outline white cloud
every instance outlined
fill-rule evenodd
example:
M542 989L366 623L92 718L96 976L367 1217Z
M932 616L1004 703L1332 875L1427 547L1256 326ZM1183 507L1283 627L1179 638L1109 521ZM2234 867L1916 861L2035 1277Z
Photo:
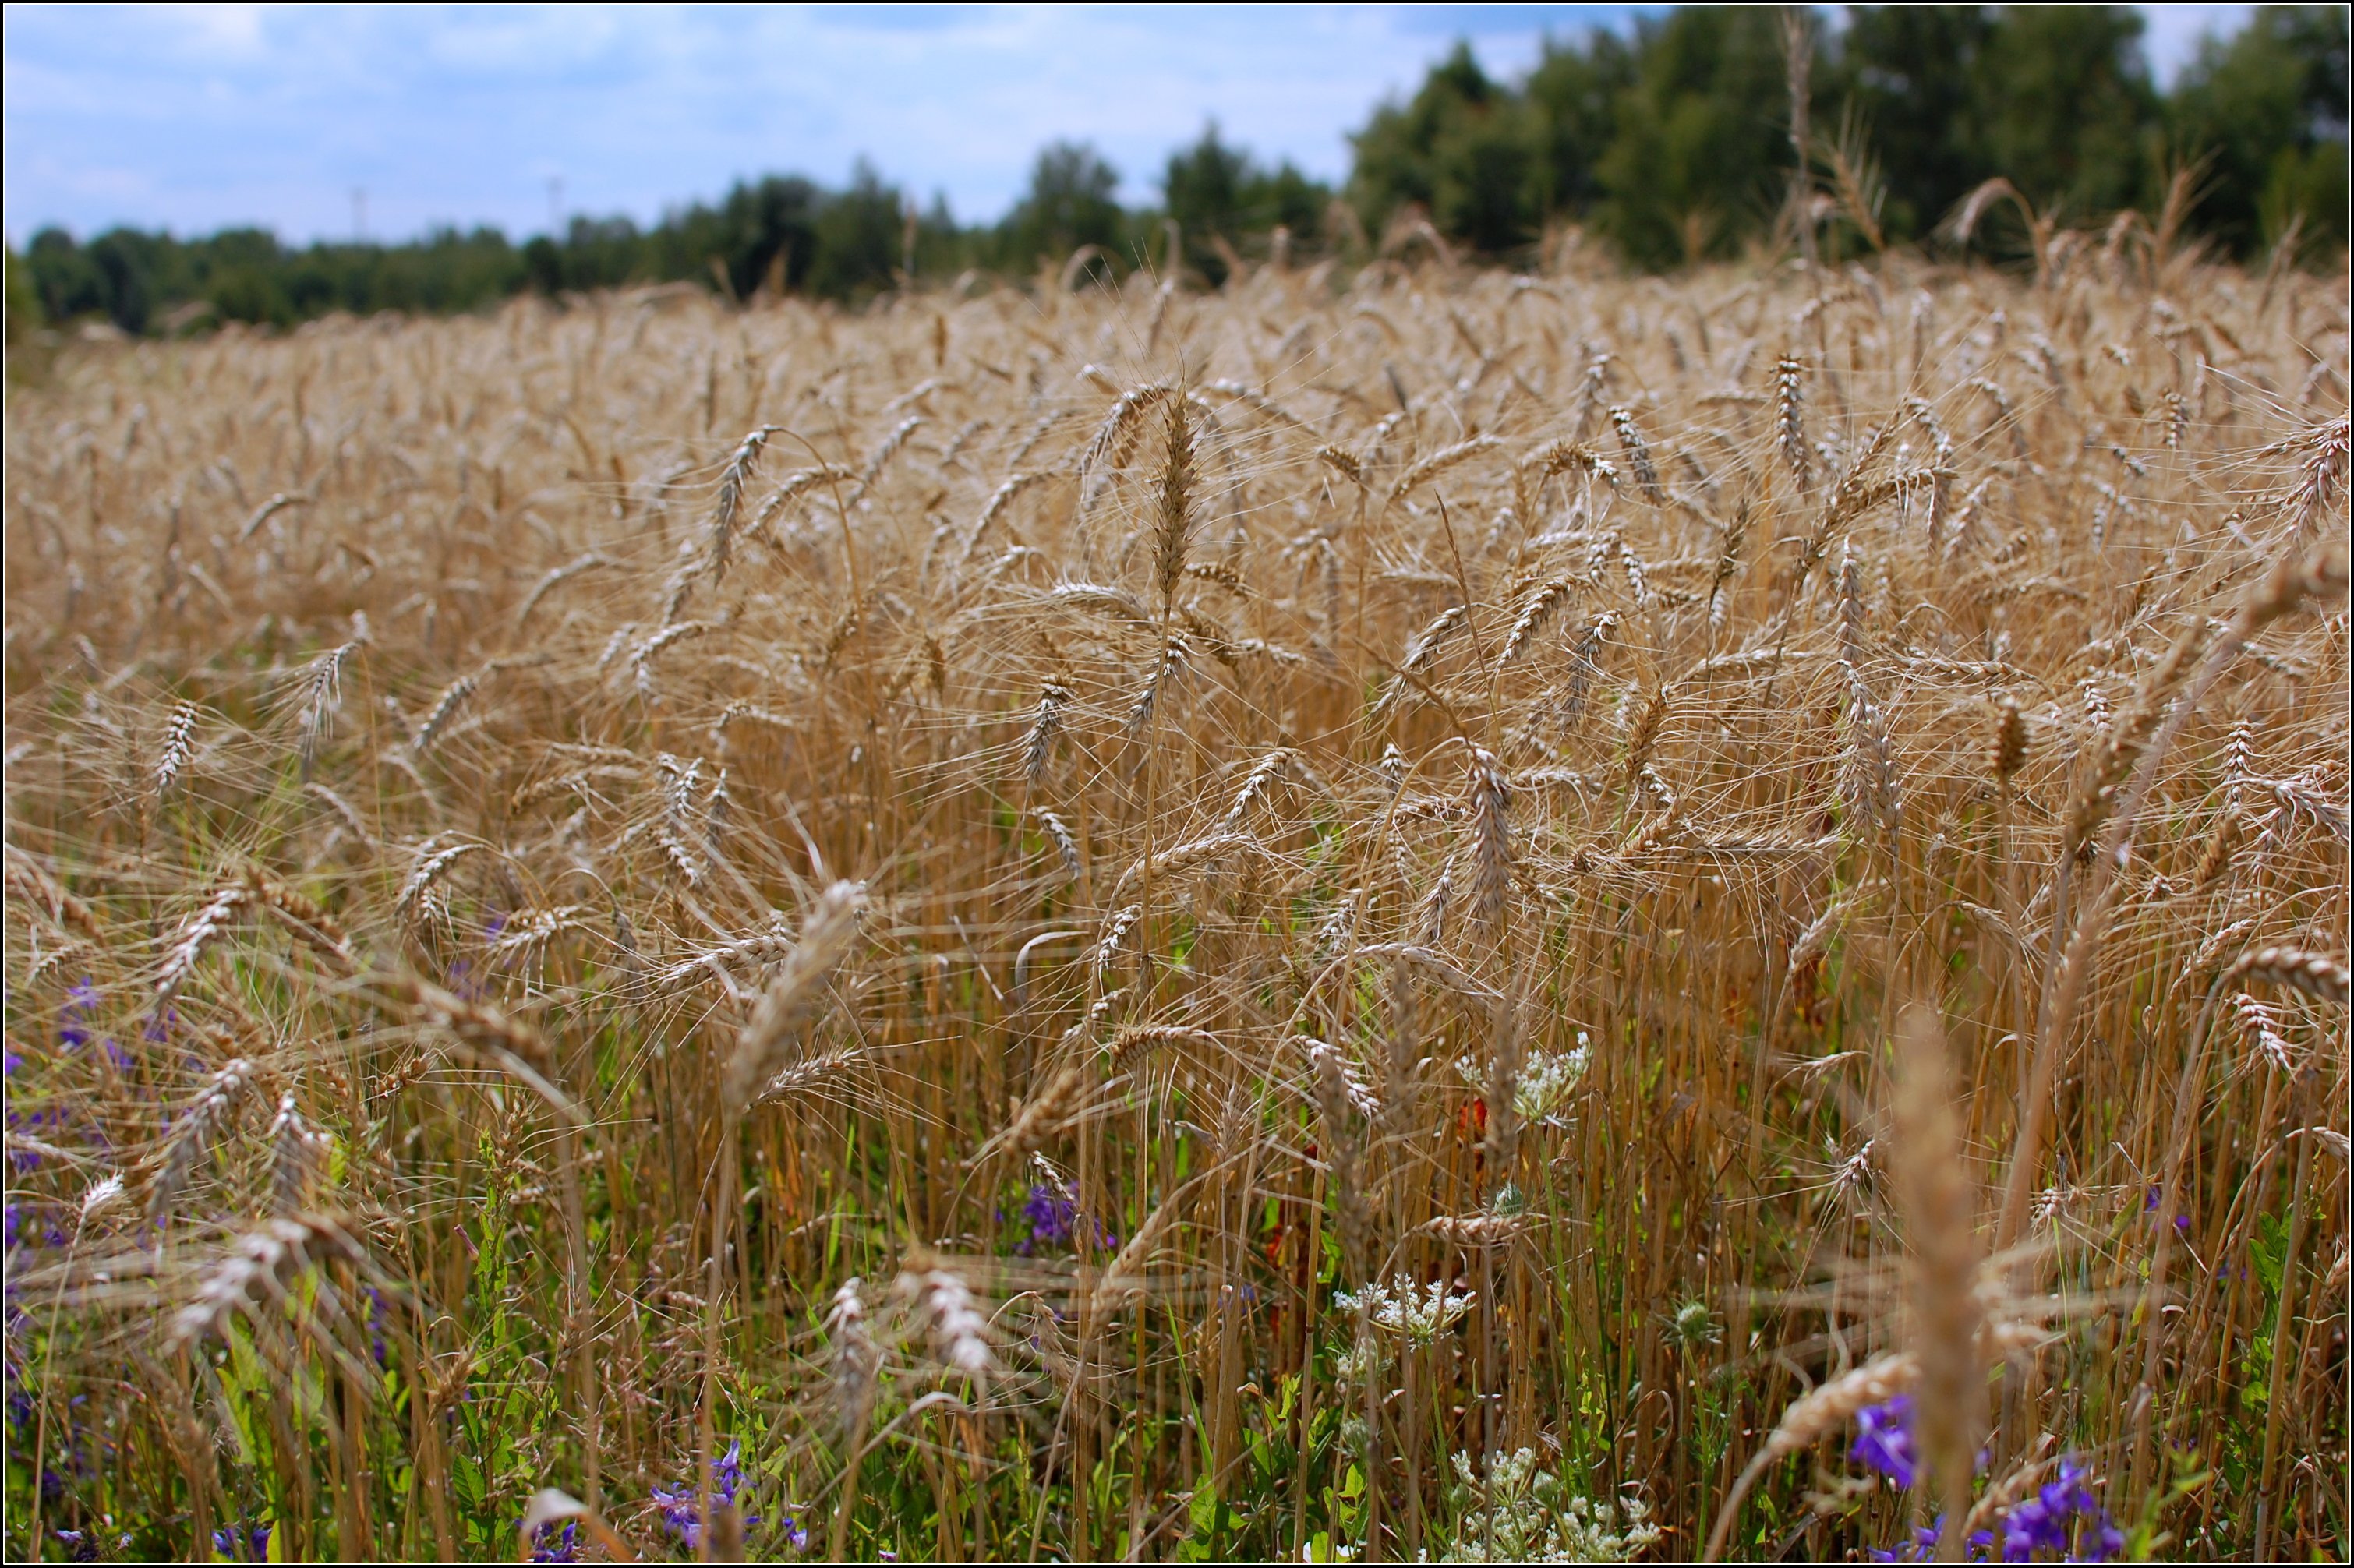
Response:
M208 58L252 58L260 57L264 44L262 5L250 4L171 4L131 8L133 21L145 21L165 31L176 33L184 39L191 54Z
M545 227L549 177L562 177L570 210L655 219L668 204L720 194L734 178L781 169L839 182L861 154L921 201L942 191L960 218L995 217L1020 194L1037 148L1056 136L1094 141L1123 173L1128 199L1150 196L1166 154L1214 117L1230 139L1331 181L1346 175L1349 133L1384 97L1405 93L1461 32L1490 69L1507 75L1534 63L1542 34L1623 22L1633 5L1003 6L8 6L0 214L15 239L53 220L85 233L119 222L191 232L257 221L294 240L349 232L353 188L366 188L372 233L401 236L437 221L494 222L517 234ZM2202 27L2230 27L2246 6L2151 6L2150 55L2164 68L2188 58Z

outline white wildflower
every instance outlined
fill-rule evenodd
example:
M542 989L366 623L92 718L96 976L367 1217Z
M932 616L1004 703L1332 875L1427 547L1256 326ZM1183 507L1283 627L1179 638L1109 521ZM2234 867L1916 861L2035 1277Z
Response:
M1576 1046L1561 1053L1532 1052L1524 1065L1515 1087L1514 1109L1524 1123L1540 1123L1555 1114L1585 1075L1591 1052L1585 1032L1580 1031Z
M1468 1453L1456 1453L1458 1523L1439 1561L1449 1563L1606 1563L1628 1561L1658 1542L1659 1528L1648 1522L1649 1508L1637 1499L1596 1501L1573 1493L1553 1474L1539 1468L1534 1450L1522 1448L1514 1453L1491 1455L1482 1478Z
M1513 1107L1520 1120L1525 1124L1543 1123L1561 1108L1585 1075L1590 1060L1590 1042L1585 1030L1577 1032L1577 1044L1564 1052L1533 1051L1525 1059L1514 1086ZM1457 1072L1473 1090L1485 1090L1489 1076L1484 1067L1468 1055L1456 1063Z
M1375 1283L1357 1291L1338 1293L1334 1303L1345 1311L1363 1313L1373 1328L1401 1336L1414 1345L1426 1345L1467 1315L1474 1300L1472 1293L1452 1293L1442 1281L1418 1287L1410 1281L1393 1284Z

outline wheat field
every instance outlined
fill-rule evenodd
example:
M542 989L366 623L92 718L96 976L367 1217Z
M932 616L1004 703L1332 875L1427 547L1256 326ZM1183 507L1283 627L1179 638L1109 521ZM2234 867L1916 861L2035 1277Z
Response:
M864 312L656 291L69 351L6 401L7 1553L13 1558L1348 1559L2344 1558L2348 1540L2348 276L2253 274L2062 232L2032 278L1903 259L1627 278L1566 247L1541 276L1384 262L1246 270L1214 295L1129 282L894 295Z

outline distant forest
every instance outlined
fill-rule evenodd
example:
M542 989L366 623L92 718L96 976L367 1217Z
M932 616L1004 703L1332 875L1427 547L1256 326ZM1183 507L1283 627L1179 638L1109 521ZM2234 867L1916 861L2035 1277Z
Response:
M1525 264L1573 225L1638 269L1660 270L1772 247L1814 246L1839 259L1899 244L1943 243L2001 260L2023 253L2030 210L2071 228L2100 227L2134 212L2242 260L2289 245L2294 258L2334 259L2349 237L2349 11L2341 5L2261 5L2236 37L2211 40L2168 91L2158 89L2140 53L2141 16L2127 6L1850 5L1842 15L1696 5L1547 48L1523 79L1497 79L1460 44L1405 101L1384 103L1353 136L1353 169L1339 191L1223 140L1214 125L1167 160L1156 207L1123 207L1118 173L1089 145L1059 143L1039 153L1026 196L997 223L960 225L862 164L845 189L786 174L758 178L642 228L627 217L573 217L563 233L514 242L495 228L442 229L412 242L287 245L257 228L186 239L122 228L84 240L45 228L6 260L10 337L30 324L102 319L133 334L193 330L221 320L284 324L336 312L465 311L512 296L684 279L737 298L784 292L854 302L908 282L981 273L1068 280L1146 266L1214 287L1243 259L1364 255L1416 238L1499 264ZM1974 190L1999 175L2017 189L1961 236L1949 221Z

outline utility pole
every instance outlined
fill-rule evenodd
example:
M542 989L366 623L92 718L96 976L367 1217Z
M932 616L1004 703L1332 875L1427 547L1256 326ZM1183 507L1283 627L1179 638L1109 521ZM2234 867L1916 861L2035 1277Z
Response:
M549 237L552 242L563 243L563 178L559 175L550 175L547 180L549 208Z
M366 239L366 192L365 186L355 186L352 190L354 240L355 244L365 244Z

